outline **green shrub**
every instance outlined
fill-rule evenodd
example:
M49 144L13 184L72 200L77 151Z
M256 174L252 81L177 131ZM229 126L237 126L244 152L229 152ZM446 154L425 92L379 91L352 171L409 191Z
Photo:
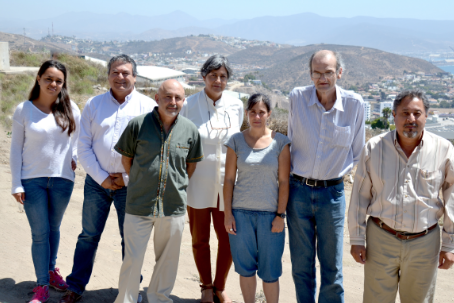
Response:
M41 64L50 58L50 52L36 53L23 52L13 51L10 55L10 65L13 66L18 66L37 67L41 66Z

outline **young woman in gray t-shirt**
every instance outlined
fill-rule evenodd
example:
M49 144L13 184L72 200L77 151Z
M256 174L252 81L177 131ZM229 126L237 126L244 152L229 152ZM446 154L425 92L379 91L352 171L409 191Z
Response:
M235 270L240 276L240 285L245 303L255 303L256 281L256 272L263 281L263 289L268 303L278 302L279 296L279 278L282 273L282 265L281 260L284 249L285 236L284 227L285 212L289 194L290 152L289 148L290 142L289 138L268 128L266 123L271 114L271 107L269 98L261 94L255 94L248 99L246 114L250 127L241 133L234 134L225 144L228 148L226 158L224 187L225 219L225 227L229 235L230 244ZM235 185L237 170L238 178Z

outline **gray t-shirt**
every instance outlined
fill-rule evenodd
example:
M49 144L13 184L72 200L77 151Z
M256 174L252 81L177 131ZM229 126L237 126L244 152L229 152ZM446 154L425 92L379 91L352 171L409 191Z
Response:
M230 137L225 146L232 148L235 152L237 156L237 164L238 176L236 184L234 188L232 207L234 209L243 209L261 211L277 212L278 204L278 159L281 152L285 146L291 144L290 138L280 133L276 133L274 139L268 147L261 149L252 149L246 142L243 133L236 133Z

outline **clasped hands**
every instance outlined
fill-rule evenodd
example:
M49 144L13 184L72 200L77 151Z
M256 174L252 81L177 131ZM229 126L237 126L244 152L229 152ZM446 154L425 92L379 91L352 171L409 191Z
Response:
M125 186L122 173L111 173L103 182L101 185L103 188L112 190L116 190L120 189Z

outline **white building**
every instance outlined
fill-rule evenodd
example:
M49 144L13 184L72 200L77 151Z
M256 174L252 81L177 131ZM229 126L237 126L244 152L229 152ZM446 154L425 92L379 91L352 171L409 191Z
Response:
M185 73L167 68L154 66L137 66L137 71L138 73L136 82L139 84L146 84L159 85L166 80L170 79L174 79L182 83L186 83L184 77Z
M88 61L89 61L102 65L103 67L107 67L107 61L91 57L83 55L79 57L82 58Z
M371 106L369 102L364 102L364 110L365 118L366 122L368 119L370 122L371 116Z
M378 116L383 117L383 109L386 108L390 108L392 111L393 106L393 102L379 102L374 104L373 113L374 114ZM393 117L391 114L390 117L388 119L389 122L394 122Z
M373 110L374 114L379 115L381 117L383 117L383 109L386 108L390 108L392 111L393 103L394 102L377 102L379 103L375 103Z

